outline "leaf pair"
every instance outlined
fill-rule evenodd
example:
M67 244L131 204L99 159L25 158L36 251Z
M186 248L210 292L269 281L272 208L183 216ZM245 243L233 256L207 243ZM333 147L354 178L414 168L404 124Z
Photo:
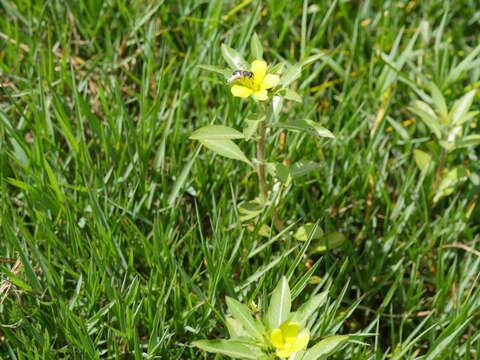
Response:
M235 129L221 125L208 125L210 126L203 127L195 131L190 137L190 139L198 140L203 145L213 151L225 157L242 161L252 166L251 163L242 151L231 139L243 139L244 135Z

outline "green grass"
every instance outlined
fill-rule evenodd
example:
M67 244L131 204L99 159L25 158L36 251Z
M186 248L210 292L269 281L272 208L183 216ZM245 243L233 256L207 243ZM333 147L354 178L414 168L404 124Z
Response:
M262 309L280 276L288 274L296 305L314 293L328 287L331 301L314 338L336 333L370 333L358 343L351 343L331 359L478 359L480 352L479 288L480 257L468 249L448 246L462 244L477 250L480 231L479 187L469 180L435 205L430 201L434 175L421 173L414 163L412 150L430 148L433 137L418 119L411 127L402 122L415 117L406 107L426 92L421 79L430 78L440 86L450 104L480 82L479 65L464 69L452 80L447 74L477 47L480 12L476 0L448 1L315 1L287 0L251 1L237 10L238 1L6 0L0 2L0 359L214 359L191 346L192 340L224 337L225 296L256 302ZM325 232L341 231L348 239L343 247L320 256L290 237L276 237L271 243L239 224L235 203L256 197L257 180L248 165L216 156L187 138L194 129L215 122L241 129L243 114L254 110L254 103L233 98L219 76L201 70L197 64L224 65L220 53L221 42L247 53L253 31L264 41L266 60L290 63L325 50L329 57L308 67L294 87L304 96L303 104L289 103L282 120L312 118L335 133L337 139L319 141L305 135L288 133L285 150L278 147L278 135L268 145L269 159L310 159L322 162L322 169L292 184L280 216L290 226L317 221ZM468 164L474 182L480 172L479 151L469 147L448 156L447 165ZM251 158L255 150L245 143L239 144ZM372 131L378 112L385 110L385 116ZM468 131L477 134L475 118ZM320 284L306 283L312 274Z

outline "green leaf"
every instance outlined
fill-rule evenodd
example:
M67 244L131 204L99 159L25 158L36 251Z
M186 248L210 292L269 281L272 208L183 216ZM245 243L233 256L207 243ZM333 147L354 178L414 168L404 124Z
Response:
M316 130L316 135L321 137L334 138L335 138L334 134L327 129L320 125L316 122L312 120L306 119L305 121L313 128Z
M261 224L260 227L256 233L259 236L271 239L274 234L272 228L269 226L265 224ZM254 224L250 223L251 224L247 224L247 230L253 233L256 229L256 227Z
M451 194L454 192L456 186L461 182L465 181L469 177L469 172L466 168L462 167L456 167L445 174L440 183L434 197L433 201L436 202L442 198Z
M209 140L218 140L237 139L241 139L245 136L240 132L233 128L221 125L209 125L196 130L190 135L190 139L198 140L202 139Z
M285 89L284 95L285 99L291 100L294 101L301 103L303 100L302 96L296 92L290 89Z
M287 184L290 180L291 178L289 168L281 163L273 163L269 164L273 166L270 167L273 168L272 175L278 179L284 184Z
M287 122L277 122L270 124L271 127L280 128L297 131L303 131L315 136L321 137L334 138L334 136L329 130L325 128L313 121L308 119L306 120L298 120Z
M329 292L325 291L321 293L314 296L299 308L296 312L293 320L299 322L301 327L305 325L310 318L327 300L328 293Z
M221 354L232 358L239 359L252 359L250 360L264 359L265 355L261 351L259 348L253 346L247 345L241 342L233 340L200 340L192 343L195 346L205 351L213 353Z
M302 360L305 353L304 349L293 353L288 359L289 360Z
M300 161L296 163L290 167L290 174L294 179L297 178L301 177L308 174L313 171L318 170L321 166L320 164L312 161L307 160L305 161Z
M319 239L324 235L323 231L320 226L314 223L306 223L306 224L297 229L297 230L294 235L294 238L299 241L307 241L310 237L313 239Z
M275 162L270 162L266 163L266 169L269 175L270 175L277 179L284 184L287 184L291 179L289 168L281 163Z
M231 75L231 71L229 69L225 69L217 66L200 64L198 67L204 70L221 74L222 75L226 78L227 78Z
M283 276L282 278L274 290L272 295L268 309L266 315L266 320L270 330L277 328L284 322L288 319L290 313L291 305L291 296L289 287L287 279Z
M475 117L479 114L480 114L480 111L469 111L460 118L455 125L459 126Z
M263 338L264 330L262 324L257 320L253 318L247 306L230 297L226 297L227 306L229 310L232 314L235 319L241 323L243 327L246 331L248 335L252 336L262 342Z
M418 100L413 102L413 106L409 107L410 111L411 111L420 117L420 118L434 134L438 139L442 139L442 132L440 124L435 113L429 105L424 102Z
M470 69L475 66L478 66L479 60L477 57L480 52L480 45L476 45L478 46L471 51L470 51L468 56L463 60L454 68L450 71L445 82L446 86L447 85L454 82L458 80L462 73Z
M295 64L289 68L283 75L280 80L280 84L284 89L294 81L299 78L301 74L302 66L299 64Z
M464 95L463 97L456 101L449 114L451 121L452 126L456 126L461 123L463 123L462 119L468 112L473 102L475 94L475 90L471 90L471 91Z
M257 33L254 33L251 39L250 45L251 47L251 53L254 59L257 60L262 60L263 58L263 47L259 38L258 37Z
M217 140L199 139L200 143L211 150L219 154L228 158L239 160L245 162L250 165L252 165L250 161L246 157L244 154L236 144L230 140Z
M270 73L273 74L280 74L282 73L285 66L284 63L279 63L270 68L269 74Z
M469 135L464 137L460 139L457 139L455 143L455 148L461 148L471 146L476 146L480 145L480 135L476 134L472 135Z
M282 109L284 98L281 96L275 95L277 96L273 96L272 101L272 109L273 115L276 119L278 117Z
M259 229L257 234L260 236L268 238L271 238L273 234L273 231L271 227L265 224L262 224Z
M457 126L453 127L448 127L445 132L445 140L443 140L439 142L442 147L443 147L448 151L450 151L454 149L456 140L460 138L463 134L463 130L461 126Z
M238 207L238 208L240 215L240 221L246 221L254 218L258 216L262 213L264 209L263 205L255 201L250 201L245 203L244 203Z
M441 117L442 122L446 125L447 125L449 121L448 110L446 102L444 97L438 87L433 82L429 83L433 101L437 112Z
M415 149L414 150L414 158L417 165L421 171L425 171L428 169L431 162L431 155L421 150Z
M325 252L325 251L334 249L340 247L347 240L345 236L342 233L338 232L334 232L328 234L319 241L316 245L314 252L318 253L321 252Z
M253 339L250 334L246 331L242 325L242 323L232 317L227 317L226 320L226 325L231 338L233 339L240 338L249 337Z
M244 137L247 141L251 139L257 131L259 125L262 120L263 122L263 119L257 120L247 119L245 120L246 124L246 125L243 130Z
M337 335L335 336L331 336L324 339L308 350L306 352L302 360L319 360L324 359L339 349L345 344L348 339L348 336L342 335Z
M222 44L221 47L221 52L224 59L230 67L232 70L241 69L246 69L248 68L248 64L244 58L235 50L231 48L224 44Z

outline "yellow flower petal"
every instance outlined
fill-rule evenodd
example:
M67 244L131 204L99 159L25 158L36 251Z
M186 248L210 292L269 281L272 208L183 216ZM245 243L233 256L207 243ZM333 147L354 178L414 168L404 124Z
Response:
M264 79L267 69L267 64L265 61L261 60L254 60L252 63L251 68L252 73L253 71L254 76L254 80L256 84L261 84Z
M309 331L308 329L304 329L296 338L292 345L291 350L296 351L306 348L308 344L310 337Z
M277 328L273 330L270 335L271 344L277 348L283 348L284 344L284 340L281 329L279 328Z
M253 93L253 90L247 87L239 85L233 85L231 89L231 92L234 96L242 98L245 98L249 96Z
M291 355L293 351L289 350L277 350L276 353L277 356L281 358L287 358Z
M268 99L268 94L267 90L257 90L259 91L255 91L253 94L254 99L261 101L264 101Z
M288 322L288 321L283 324L282 324L280 328L281 330L286 343L293 343L296 339L299 332L299 323L295 322Z
M269 89L274 87L278 85L280 80L280 78L278 75L272 74L267 74L260 85L261 89Z

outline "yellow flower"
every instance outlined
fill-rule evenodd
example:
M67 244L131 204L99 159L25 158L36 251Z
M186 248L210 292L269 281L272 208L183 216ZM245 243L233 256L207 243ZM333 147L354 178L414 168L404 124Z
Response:
M248 97L252 95L255 100L264 101L268 99L268 94L267 90L272 88L278 85L280 79L278 75L272 74L267 74L267 63L262 60L254 60L251 65L251 71L253 74L253 78L241 78L235 81L237 83L231 87L231 91L234 96L242 98Z
M282 324L279 328L274 329L270 334L270 340L272 344L276 349L276 355L281 358L285 358L289 357L292 353L306 348L310 338L309 330L305 328L301 331L299 331L299 323L295 322L291 322L287 320L286 322Z

